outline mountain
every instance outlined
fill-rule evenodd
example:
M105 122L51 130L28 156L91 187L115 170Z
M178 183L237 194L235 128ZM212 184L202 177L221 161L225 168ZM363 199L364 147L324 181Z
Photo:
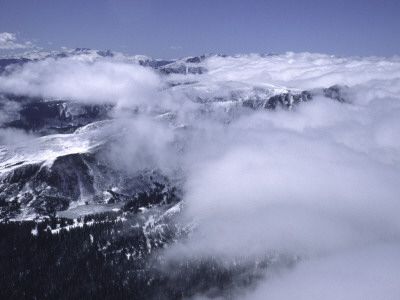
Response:
M30 292L35 298L112 298L179 299L199 295L233 297L238 287L247 288L265 277L268 270L289 268L299 261L299 257L270 249L255 259L250 256L224 258L220 254L201 256L180 254L180 247L190 246L191 236L196 233L197 223L183 213L187 204L184 199L199 182L189 180L199 167L199 161L215 162L225 144L246 142L247 133L245 124L254 116L276 117L282 111L289 121L301 106L314 101L350 105L352 89L342 83L325 86L284 86L284 80L271 80L263 64L280 58L266 55L232 56L213 54L169 60L154 59L143 55L129 56L117 52L77 48L61 52L34 52L0 58L0 231L4 233L1 256L9 258L2 262L1 282L18 282L20 290L7 283L0 293L1 298L19 298ZM237 160L231 161L224 166L234 173L237 162L246 158L245 154ZM223 219L224 213L215 205L211 210ZM65 284L75 287L67 294L61 295ZM71 80L61 94L58 89L64 80ZM34 256L28 262L26 249L33 249ZM86 85L93 85L94 89L83 91ZM240 211L234 213L240 225ZM222 177L231 178L229 172L223 172ZM81 63L68 69L69 65L77 61ZM42 272L43 266L48 266L48 272ZM260 186L268 179L260 178ZM175 249L172 256L167 247ZM129 78L131 70L138 72ZM249 61L255 63L247 70ZM108 77L102 77L102 72L107 72ZM109 81L114 84L109 92ZM244 185L249 183L243 178Z
M12 218L23 219L47 215L94 203L100 205L133 199L138 193L150 190L156 184L162 184L173 187L179 180L169 178L156 166L131 173L119 170L105 158L111 147L125 137L114 133L124 128L115 129L115 115L117 107L112 101L108 104L88 104L77 101L36 97L15 93L1 93L0 106L8 113L1 126L4 130L11 129L20 130L40 136L13 146L2 146L0 160L0 198L2 218ZM327 88L304 90L288 88L265 83L241 82L229 80L211 80L207 70L210 59L230 58L222 55L204 55L170 61L158 60L143 56L123 56L123 62L130 64L137 64L153 69L164 77L165 83L164 91L173 97L186 99L195 105L192 109L195 114L202 118L216 117L225 124L252 110L292 109L301 102L312 100L315 96L322 96L342 102L346 102L346 87L337 85ZM25 63L48 59L61 60L73 57L89 57L91 61L96 60L111 59L123 54L111 52L78 48L63 52L32 53L0 59L4 73L14 64L20 65ZM165 123L176 131L189 124L177 124L178 111L153 108L152 117L157 122ZM135 115L140 114L147 109L138 107L133 110ZM184 149L184 137L176 141ZM191 135L189 129L183 135ZM176 176L182 178L184 174Z
M160 67L169 64L173 62L173 60L169 60L155 59L142 55L127 56L121 53L108 50L94 50L87 48L75 48L59 52L59 51L44 52L42 51L31 51L24 53L15 54L11 55L6 55L0 56L0 72L4 72L7 66L14 65L22 65L28 62L33 62L51 58L52 59L59 59L72 57L76 57L89 58L94 60L99 59L104 59L116 57L121 57L128 61L133 63L137 63L144 66L156 67Z

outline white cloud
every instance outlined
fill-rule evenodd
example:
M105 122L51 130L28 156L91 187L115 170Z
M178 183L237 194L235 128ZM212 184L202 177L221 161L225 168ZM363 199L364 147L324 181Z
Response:
M253 300L262 299L269 299L273 300L284 299L288 300L295 299L301 300L318 299L334 300L339 299L367 300L382 299L397 299L400 292L400 287L397 280L400 276L400 261L399 256L400 244L392 244L388 243L366 247L338 253L328 257L321 257L311 260L302 262L295 268L265 282L252 293L249 294L245 299Z
M280 124L303 121L307 122L308 114L318 114L323 101L304 104L304 108L296 112L284 112L280 115L270 117L263 114L244 118L219 134L217 130L210 141L201 140L195 147L202 153L210 151L210 146L218 150L204 161L190 157L190 161L197 162L189 176L186 199L188 208L187 214L198 222L197 235L193 236L191 249L204 254L227 255L239 256L244 253L259 256L268 250L307 256L333 252L366 243L377 242L383 239L400 239L400 225L394 212L400 209L397 199L400 192L398 175L399 169L399 160L390 166L374 154L387 144L378 144L369 149L358 151L340 142L340 137L347 132L346 125L353 122L353 115L343 116L348 108L344 105L332 106L331 113L338 118L327 122L322 126L300 129L284 128ZM363 129L353 125L352 137L361 137L382 124L376 122ZM390 126L384 127L390 131ZM374 143L373 137L369 142Z
M28 41L21 43L17 41L17 38L15 33L2 32L1 34L0 32L0 49L8 50L19 49L31 48L34 47L34 44Z
M313 101L302 103L292 111L261 111L246 115L230 122L229 126L220 126L207 120L208 124L193 123L199 130L194 136L187 157L188 180L185 187L186 217L197 225L189 242L169 249L170 253L186 254L203 257L218 256L225 260L249 257L262 258L269 250L294 256L300 255L304 261L297 267L284 271L284 275L274 274L275 280L265 279L255 292L248 294L249 299L395 299L399 292L397 287L400 234L400 223L398 219L400 187L400 135L400 62L398 58L340 58L319 54L288 54L268 57L251 55L223 58L214 56L204 62L209 73L203 76L191 75L198 83L190 92L209 95L228 85L230 90L257 87L279 86L302 89L324 88L335 84L348 85L351 104L344 104L315 96Z
M27 63L20 67L16 67L10 74L0 77L0 90L4 92L15 93L48 98L59 98L89 103L107 103L131 106L140 105L151 106L157 98L158 90L163 86L160 77L150 69L132 64L128 64L117 59L103 60L98 61L89 56L79 56L57 60L51 58L36 62Z
M323 54L301 53L287 53L282 55L268 56L261 56L257 54L243 55L235 57L212 57L205 61L205 66L209 73L209 82L228 81L244 83L262 86L267 86L271 84L291 88L308 89L324 87L329 87L336 84L345 85L352 87L356 87L357 93L355 101L368 101L381 95L387 96L392 95L397 96L400 90L398 83L400 76L400 57L394 57L389 59L373 57L336 57Z

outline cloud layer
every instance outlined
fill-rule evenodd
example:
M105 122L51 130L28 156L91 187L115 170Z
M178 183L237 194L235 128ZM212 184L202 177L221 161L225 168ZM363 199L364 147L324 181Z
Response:
M253 55L230 58L213 57L206 62L208 70L207 83L234 82L260 86L270 84L301 89L319 88L339 84L349 86L349 103L343 104L320 97L296 107L294 111L263 111L243 116L235 120L227 127L210 126L194 139L190 153L186 191L186 216L197 224L195 232L184 248L190 255L230 257L261 257L270 251L301 256L304 262L272 280L267 280L253 293L247 295L249 299L345 299L375 299L381 296L393 299L398 295L396 280L400 275L397 268L400 257L397 250L400 239L400 223L396 214L400 209L399 195L400 149L398 129L400 125L399 94L400 65L398 59L362 58L339 58L320 55L290 53L282 56L268 57Z
M149 105L148 101L157 99L157 92L162 86L160 78L152 71L140 66L115 59L105 60L96 60L88 55L61 59L50 58L36 62L27 63L21 67L10 68L8 74L0 78L0 88L1 92L43 97L49 99L55 98L93 104L106 103L123 105L128 104L132 106L142 104Z

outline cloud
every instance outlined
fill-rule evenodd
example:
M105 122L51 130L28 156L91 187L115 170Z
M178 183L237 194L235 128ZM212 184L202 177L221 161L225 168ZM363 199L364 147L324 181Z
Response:
M6 50L21 49L31 48L34 47L34 44L28 41L22 44L18 42L17 43L17 38L15 33L2 32L1 34L0 32L0 49Z
M338 84L356 88L357 94L353 100L365 102L382 95L398 95L399 89L397 84L400 77L400 71L399 67L400 61L399 57L388 58L368 57L337 57L323 54L305 53L289 53L280 55L266 56L257 54L241 55L234 57L224 57L218 56L210 57L205 63L205 67L208 71L210 82L227 81L245 83L262 86L275 85L289 88L308 89L327 87Z
M15 145L22 142L25 142L32 139L37 138L37 135L33 134L29 134L27 133L23 130L11 128L7 128L7 129L0 128L0 150L4 146L10 146Z
M103 60L96 60L88 55L62 59L55 59L51 58L36 62L27 63L20 67L15 67L6 74L0 77L0 91L7 93L14 93L32 96L36 96L53 99L58 98L86 103L109 103L123 106L148 105L153 105L159 91L162 87L161 79L155 72L148 68L115 59Z
M350 148L335 137L345 133L346 124L351 123L352 119L338 120L329 126L297 130L282 128L279 123L290 123L293 112L282 112L279 116L267 117L263 114L247 117L234 123L220 135L216 133L209 142L202 141L195 145L199 152L208 152L210 147L219 149L202 161L191 158L196 164L190 173L186 189L187 214L198 223L197 234L193 236L191 250L205 254L240 256L244 253L259 256L268 250L307 256L338 251L365 243L377 242L383 239L400 239L400 225L394 212L400 208L396 197L400 192L397 174L399 170L398 163L389 167L379 158ZM304 104L304 110L295 111L306 121L307 113L317 113L323 103ZM346 106L339 104L331 109L331 113L341 115L348 110ZM376 145L372 152L377 151L381 145ZM360 136L365 133L360 131L354 136ZM379 122L372 127L381 126Z
M400 261L399 256L400 244L385 244L370 246L334 254L328 257L320 257L313 260L301 262L295 269L282 274L265 282L252 293L247 295L246 299L252 300L263 299L328 299L352 299L356 300L391 299L397 299L400 292L400 288L398 284L398 279L400 275Z
M248 55L233 57L210 57L205 63L208 73L203 76L189 75L198 82L190 91L196 95L209 95L228 86L230 90L250 90L254 87L287 87L300 90L328 87L334 84L348 85L349 103L340 103L315 95L313 101L302 103L291 111L260 111L244 114L225 125L217 122L193 120L194 129L186 155L187 181L185 187L185 217L196 225L190 240L169 249L170 255L180 257L184 254L196 257L219 257L226 261L249 257L259 259L270 251L301 258L302 262L292 269L267 275L255 292L247 294L249 299L300 299L343 298L358 299L395 298L398 292L395 278L399 275L396 269L399 261L400 225L396 212L400 210L398 198L400 194L400 137L397 129L400 125L400 62L398 58L341 58L318 54L288 54L277 56Z
M170 175L176 170L179 163L179 148L176 147L176 143L179 138L179 132L175 131L171 128L166 128L163 124L145 116L137 116L133 119L121 119L114 122L113 132L117 135L107 154L107 160L118 170L123 170L131 174L136 174L141 171L146 170L161 170L164 175Z
M12 101L10 100L6 97L0 95L0 126L7 122L13 121L14 119L18 118L19 113L18 113L21 108L21 104L16 101Z

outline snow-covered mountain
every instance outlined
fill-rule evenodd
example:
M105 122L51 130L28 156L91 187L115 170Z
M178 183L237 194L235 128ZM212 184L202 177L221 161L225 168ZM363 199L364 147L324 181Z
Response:
M27 142L1 148L0 168L1 184L0 190L3 212L2 217L31 218L38 214L43 215L53 214L60 211L91 203L102 204L132 200L137 193L145 191L153 187L154 182L169 185L168 179L160 174L155 170L143 170L139 173L131 174L113 169L103 157L103 152L107 150L108 144L118 137L114 136L108 136L106 127L112 125L105 121L100 121L85 126L70 134L54 134L32 139Z
M150 188L155 182L167 184L169 179L155 166L151 169L137 170L134 174L116 169L104 157L110 146L124 138L119 129L114 128L118 104L112 99L106 104L95 104L66 99L35 97L16 91L1 94L1 106L8 109L2 124L4 130L21 130L41 136L22 141L14 145L5 145L1 147L0 168L1 176L0 197L3 217L30 218L36 214L44 215L91 203L101 204L131 199L138 193ZM227 59L227 56L207 55L170 61L157 60L142 56L124 56L118 53L79 48L63 52L31 53L10 58L0 58L6 75L12 71L15 63L21 67L25 63L33 64L37 61L46 60L86 59L90 61L105 60L119 56L124 63L141 65L153 69L163 77L165 82L163 92L171 97L181 99L192 104L191 112L205 118L211 117L226 123L251 110L269 109L290 109L302 102L311 100L316 96L322 96L344 102L346 88L342 86L334 86L327 88L304 90L258 82L216 79L208 72L210 59ZM153 119L177 130L183 126L191 126L192 121L184 118L177 123L178 115L183 113L177 109L156 108L151 114ZM143 105L133 109L134 115L146 114ZM177 148L185 148L181 139L173 142L182 144ZM189 130L184 135L191 135Z
M367 266L371 258L369 245L397 250L399 228L398 209L400 158L399 130L400 58L354 57L345 58L321 54L289 53L278 55L207 55L167 60L154 59L141 55L129 56L114 52L85 49L74 49L62 52L38 52L0 58L0 218L10 246L8 255L12 258L18 244L43 250L46 255L35 257L31 266L23 260L15 261L15 281L25 283L41 272L40 265L43 260L65 272L68 283L79 285L82 296L86 291L86 285L75 283L80 273L95 286L101 281L107 290L117 287L134 298L177 298L201 296L214 297L238 297L262 281L268 290L269 279L294 271L293 266L307 267L307 262L316 264L333 257L347 257L348 251L363 252L360 265ZM92 266L103 266L99 273L113 275L111 280L93 279ZM56 295L50 286L44 294L40 290L36 295ZM388 261L397 261L399 254L387 255Z
M169 60L155 59L148 57L144 55L140 55L128 56L121 53L108 50L95 50L87 48L76 48L63 51L52 51L48 52L40 51L30 51L22 53L7 55L0 56L0 72L5 70L8 65L16 64L21 65L28 62L32 62L50 58L54 59L58 59L71 57L82 58L87 58L93 60L108 58L118 57L127 61L140 64L146 66L154 67L158 67L172 63L175 60Z

